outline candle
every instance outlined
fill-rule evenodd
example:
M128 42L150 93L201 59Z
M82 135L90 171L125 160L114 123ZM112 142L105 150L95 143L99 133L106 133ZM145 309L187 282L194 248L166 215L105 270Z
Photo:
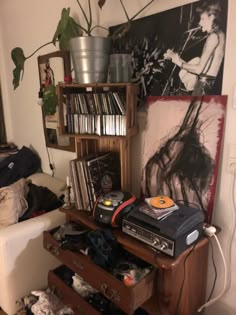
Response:
M68 188L70 185L70 181L69 176L66 177L66 182Z

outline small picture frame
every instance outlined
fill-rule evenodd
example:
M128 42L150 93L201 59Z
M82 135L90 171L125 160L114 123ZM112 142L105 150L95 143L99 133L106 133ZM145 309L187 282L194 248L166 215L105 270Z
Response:
M68 77L71 76L71 66L70 55L69 51L57 51L55 52L39 56L38 57L38 66L39 74L40 92L43 93L44 89L49 86L56 86L58 82L63 81L64 83L64 77ZM75 145L73 137L70 137L66 135L62 135L60 132L59 123L58 110L58 106L56 106L56 112L53 114L49 114L45 111L45 107L42 105L42 113L44 132L47 147L68 151L75 152Z

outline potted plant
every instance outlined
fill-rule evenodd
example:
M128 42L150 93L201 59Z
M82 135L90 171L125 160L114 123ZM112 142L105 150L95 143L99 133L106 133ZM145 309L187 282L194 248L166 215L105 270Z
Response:
M91 0L87 0L88 2L88 13L87 15L79 0L76 0L78 4L79 8L81 12L84 17L86 23L85 27L79 24L70 16L70 8L63 8L61 14L61 18L57 26L57 28L52 40L41 46L37 49L31 54L29 56L25 57L23 49L19 47L14 48L11 53L12 59L15 65L13 72L13 85L15 90L18 87L20 82L23 78L24 70L25 66L25 62L30 58L42 48L48 45L52 44L56 46L56 43L60 43L59 44L60 49L65 50L69 50L75 46L78 52L76 54L78 57L79 50L77 46L77 42L83 42L88 41L90 46L94 46L94 44L90 44L95 40L96 42L96 37L93 36L93 32L96 28L100 28L107 29L99 25L92 25L92 15ZM129 17L122 0L119 1L123 9L128 22L124 23L110 38L109 33L107 38L100 38L98 46L100 47L100 42L105 42L105 50L109 50L110 44L111 46L111 41L121 37L129 30L131 22L145 9L152 3L156 0L151 0L131 18ZM106 2L106 0L98 0L97 3L101 9ZM75 59L72 51L72 55L73 65ZM81 64L85 64L85 60L82 60ZM84 38L84 34L87 35ZM73 68L76 68L75 64ZM95 45L96 50L97 45Z

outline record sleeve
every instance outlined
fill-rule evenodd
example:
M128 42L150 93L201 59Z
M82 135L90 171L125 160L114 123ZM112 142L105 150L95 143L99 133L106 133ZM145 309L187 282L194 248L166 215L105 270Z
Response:
M92 197L93 204L101 193L105 193L112 190L121 190L121 183L120 162L119 155L113 152L109 152L94 158L88 159L85 164L87 168L88 182L88 186L90 190L90 194Z

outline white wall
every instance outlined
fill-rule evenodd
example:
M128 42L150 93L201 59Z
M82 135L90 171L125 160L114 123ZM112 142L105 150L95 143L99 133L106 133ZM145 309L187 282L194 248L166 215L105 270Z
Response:
M40 154L44 171L49 172L47 155L45 147L41 117L41 109L37 104L37 96L39 85L37 62L37 56L29 60L25 68L24 79L17 90L13 92L12 81L12 71L14 66L10 57L11 49L17 46L23 47L27 56L40 45L52 39L62 7L70 6L76 15L77 6L76 1L56 0L10 0L0 0L0 45L1 49L0 68L0 74L4 103L8 140L14 141L19 147L32 145ZM231 193L233 176L227 172L227 159L230 142L236 144L236 110L232 109L233 91L236 84L236 60L235 56L236 46L235 36L236 26L235 18L236 14L236 0L229 0L228 26L224 73L223 94L228 95L228 103L225 132L221 164L218 183L218 190L214 212L214 223L222 228L219 238L228 262L229 260L229 248L234 219ZM236 315L236 303L235 299L236 285L236 271L232 268L231 276L231 288L221 301L207 309L206 314L223 315ZM101 12L99 19L106 25L115 25L126 20L117 0L109 0ZM50 149L50 154L56 167L56 176L63 178L68 174L68 161L73 158L76 154ZM139 17L151 14L194 1L180 0L159 0ZM137 12L148 0L123 0L130 16ZM218 274L216 293L220 291L223 282L222 263L217 251L215 252ZM233 240L232 267L236 263L236 241L235 236ZM53 47L41 50L40 55L53 51ZM209 276L209 288L213 285ZM136 147L140 140L136 139ZM96 11L95 18L99 17ZM213 266L210 262L210 271Z

